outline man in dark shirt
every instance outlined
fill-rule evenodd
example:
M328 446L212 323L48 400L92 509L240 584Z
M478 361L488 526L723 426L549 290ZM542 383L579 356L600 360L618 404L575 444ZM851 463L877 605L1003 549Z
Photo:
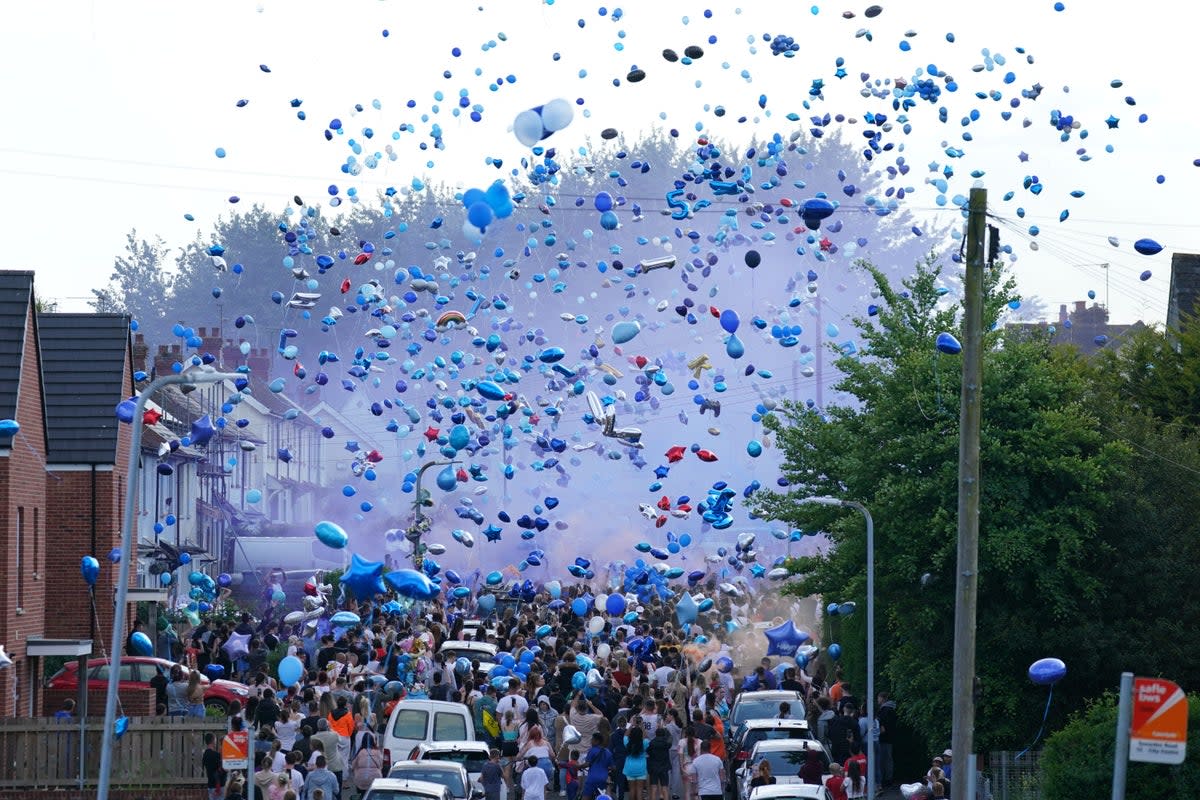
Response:
M224 781L222 762L217 748L215 735L210 732L204 734L203 739L205 746L202 756L202 767L205 773L210 798L214 800L221 797Z
M695 738L702 742L708 742L717 737L717 732L713 727L704 721L704 713L697 708L693 713L692 721L694 734Z
M334 645L333 636L327 635L321 638L321 647L318 652L315 667L317 670L322 671L326 669L329 663L335 661L338 650Z
M265 727L273 731L275 723L279 717L279 707L272 692L267 691L260 700L256 708L254 720L257 727L261 728Z
M149 683L156 693L156 704L165 708L167 705L167 690L168 680L161 666L155 666L155 675L150 679Z
M780 683L780 688L789 691L804 691L804 684L797 679L795 668L789 668L785 670L783 679Z
M234 628L234 633L241 635L253 635L255 631L252 622L252 618L248 612L242 612L240 623Z
M843 763L850 757L852 745L856 744L861 747L861 741L857 721L854 715L854 709L850 706L844 706L844 713L836 715L828 724L827 733L830 743L832 760L838 763Z

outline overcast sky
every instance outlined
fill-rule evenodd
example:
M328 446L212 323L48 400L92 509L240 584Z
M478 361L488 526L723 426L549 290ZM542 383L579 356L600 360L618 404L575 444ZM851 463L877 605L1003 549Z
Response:
M572 0L426 3L368 0L215 0L208 2L46 0L9 5L0 34L0 177L0 213L8 232L5 267L37 269L40 292L67 310L86 310L87 289L104 284L131 228L179 246L229 208L231 194L281 210L293 195L327 198L326 186L356 187L369 198L384 185L408 186L415 175L465 186L487 184L499 174L483 160L490 154L514 166L525 153L509 129L517 112L557 97L585 100L572 125L552 140L563 151L613 126L629 137L657 125L694 133L697 122L731 139L791 131L787 112L863 115L860 75L908 79L931 62L960 81L958 93L941 95L950 117L944 126L926 104L910 113L913 129L905 141L912 209L945 221L955 212L937 211L927 165L952 163L959 172L949 194L967 193L971 170L981 170L993 212L1014 219L1019 204L1040 229L1038 253L1011 232L1020 288L1051 306L1084 298L1089 288L1105 298L1105 263L1110 264L1112 320L1164 319L1171 252L1200 250L1195 214L1197 140L1194 92L1187 87L1195 52L1189 15L1167 0L1127 3L1069 0L1060 14L1048 0L1014 0L1000 5L914 1L882 3L882 15L865 19L866 3L821 5L814 16L808 3L628 2L607 7ZM379 133L367 149L383 149L401 122L417 126L395 143L398 159L354 179L340 173L350 138L369 125ZM1052 108L1074 116L1091 135L1062 143L1049 121ZM802 46L795 58L773 57L763 33L791 35ZM450 114L462 89L485 109L480 124ZM666 63L660 52L700 44L706 55L691 65ZM824 78L826 100L807 112L799 106L814 78ZM1036 83L1044 88L1037 102L1026 101L1003 123L1010 98ZM444 128L445 150L417 151L435 121ZM1131 243L1145 236L1161 242L1165 252L1150 258L1133 253ZM985 49L1004 58L1007 65L974 74ZM323 132L333 117L344 120L348 132L327 143ZM1037 197L1021 189L1025 175L1037 175L1046 189ZM646 81L630 85L622 79L635 64L647 71ZM983 118L965 130L957 121L975 108ZM848 78L833 78L837 56L845 57ZM993 88L1004 94L1001 103L974 97ZM487 84L510 74L517 80L492 92ZM946 146L965 149L964 159L946 159ZM307 121L298 121L291 99L301 99ZM1084 164L1075 153L1082 147L1095 158Z

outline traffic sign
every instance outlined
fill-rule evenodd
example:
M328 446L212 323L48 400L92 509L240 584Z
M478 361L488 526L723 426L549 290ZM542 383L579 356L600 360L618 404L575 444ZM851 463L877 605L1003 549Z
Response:
M221 755L223 768L229 770L249 768L249 732L245 730L231 731L226 734L221 743Z
M1163 679L1138 677L1134 682L1132 718L1129 757L1133 761L1167 764L1181 764L1185 761L1188 717L1188 703L1186 695L1175 683Z

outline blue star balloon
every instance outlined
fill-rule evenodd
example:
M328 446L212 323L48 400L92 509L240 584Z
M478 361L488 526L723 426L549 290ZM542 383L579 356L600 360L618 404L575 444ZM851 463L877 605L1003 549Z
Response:
M384 580L402 596L417 600L430 600L437 596L441 589L425 575L415 570L409 569L401 569L392 571L383 576Z
M383 594L386 590L383 581L383 562L368 561L357 554L352 554L351 565L341 578L341 583L352 591L357 600L367 600L378 594Z
M483 530L483 532L486 537L488 542L496 542L501 540L502 528L492 524Z
M209 416L206 415L191 423L190 430L190 439L192 445L203 445L207 443L216 432Z
M809 634L796 628L792 620L787 620L780 625L766 630L763 632L768 640L768 648L765 655L774 655L790 657L795 655L799 647L811 638Z

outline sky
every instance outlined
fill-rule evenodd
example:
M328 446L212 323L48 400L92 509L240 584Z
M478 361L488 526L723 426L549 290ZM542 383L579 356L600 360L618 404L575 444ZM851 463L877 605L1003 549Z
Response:
M0 181L0 214L9 232L5 267L37 270L39 292L66 310L87 310L88 289L104 285L131 229L179 247L232 208L229 197L282 210L293 196L328 199L329 184L361 192L367 203L385 186L408 187L414 177L461 186L486 185L528 155L510 131L516 113L558 97L583 99L570 126L550 140L564 152L584 145L610 126L629 139L658 126L696 135L696 126L736 141L793 130L786 113L862 116L861 76L908 79L931 63L954 76L963 88L943 96L950 122L939 124L931 106L914 109L904 157L910 162L908 207L926 220L956 224L957 210L937 207L928 164L958 170L947 196L967 192L978 169L992 212L1016 225L1002 232L1018 257L1014 266L1020 289L1053 309L1095 292L1117 322L1165 318L1171 252L1200 250L1193 212L1200 149L1194 136L1191 27L1174 2L1067 1L1061 13L1047 0L1018 0L1000 5L914 1L881 3L882 14L866 19L867 4L632 2L610 6L566 0L414 3L395 0L216 0L204 2L46 0L12 5L0 34ZM356 177L341 173L351 139L368 125L379 134L366 147L381 150L402 122L416 126L394 143L398 157ZM480 123L450 114L462 89L485 109ZM801 46L793 59L773 56L763 34L791 36ZM696 44L706 52L691 65L666 62L661 51ZM1049 123L1054 108L1082 123L1065 144ZM799 105L815 77L825 79L825 99L807 112ZM1044 91L1000 120L1009 98L1036 83ZM443 127L445 150L417 150L435 121ZM1165 250L1152 258L1134 253L1130 244L1143 237L1157 240ZM344 131L326 142L324 131L333 118L344 120ZM1046 187L1036 197L1021 187L1031 174ZM975 98L975 90L1001 90L1003 102ZM979 73L986 51L1006 62ZM635 64L648 75L640 84L624 80ZM957 122L973 108L982 117L966 129ZM846 79L833 77L837 57L845 58ZM505 160L502 173L485 163L486 155ZM517 80L490 91L489 82L512 75ZM946 147L963 148L963 159L947 159Z

